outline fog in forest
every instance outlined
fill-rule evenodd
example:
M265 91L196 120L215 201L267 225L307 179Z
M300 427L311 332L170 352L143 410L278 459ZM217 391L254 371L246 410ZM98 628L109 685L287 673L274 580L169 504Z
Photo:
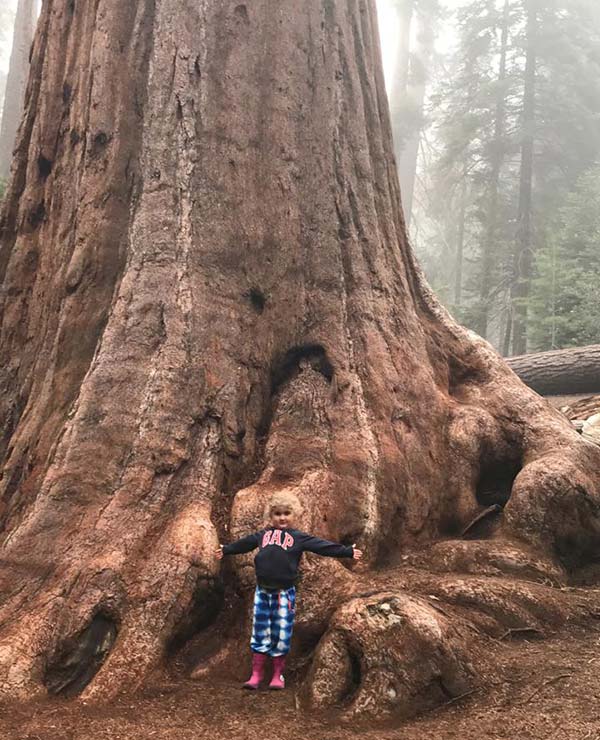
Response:
M504 355L600 343L599 235L600 231L600 8L595 0L378 0L382 49L404 208L413 244L429 280L442 301L460 321L488 339ZM4 102L17 0L3 0L0 9L0 101Z
M600 0L0 0L0 739L253 740L275 726L278 740L312 737L322 740L587 739L598 737L600 571Z

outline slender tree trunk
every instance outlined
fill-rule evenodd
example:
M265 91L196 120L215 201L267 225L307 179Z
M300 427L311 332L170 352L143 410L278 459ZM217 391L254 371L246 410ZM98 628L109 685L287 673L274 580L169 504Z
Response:
M98 3L45 2L33 49L32 71L11 179L0 217L0 426L2 443L0 580L0 695L23 698L51 692L97 700L135 689L155 673L174 648L207 629L236 646L242 637L234 609L223 614L219 565L214 555L218 542L262 526L266 498L282 488L297 493L305 508L298 526L349 544L359 541L367 555L359 572L332 561L309 562L295 638L306 651L320 638L305 685L306 699L318 706L346 700L346 712L407 714L469 691L484 654L480 629L500 637L517 616L525 624L560 623L582 598L526 580L561 583L598 548L598 449L583 443L567 420L522 384L485 341L456 325L432 295L409 247L402 219L373 0L256 0L252 3L102 0ZM465 542L459 538L492 510L496 527L493 540ZM224 575L229 588L236 578L246 604L251 594L248 558ZM462 602L477 629L456 629ZM420 569L398 567L415 549ZM507 574L484 582L463 574ZM224 636L227 618L237 629Z
M525 78L523 105L523 134L521 156L518 226L515 253L515 270L512 295L513 299L513 355L524 354L527 350L527 306L533 261L533 233L532 218L534 143L535 139L536 63L536 30L537 18L535 0L527 0L526 6L527 14L526 36L527 40Z
M414 53L411 57L411 71L407 93L414 122L409 137L406 141L399 160L399 171L400 187L402 195L403 209L407 226L410 225L413 203L424 109L427 77L433 53L435 37L430 18L417 17L417 29L415 49Z
M464 246L466 219L467 185L467 174L465 170L462 178L460 190L459 203L459 211L457 235L455 262L455 275L454 302L456 307L460 307L462 303L463 275Z
M502 339L501 352L502 356L506 358L510 353L510 347L512 335L512 304L509 297L508 304L505 306L503 316L503 328L501 338Z
M487 215L487 221L482 248L481 273L478 320L475 329L482 337L487 338L490 306L490 294L492 287L495 259L497 255L498 215L500 177L505 154L505 142L506 90L505 84L506 78L510 1L505 0L501 24L500 57L497 84L497 99L495 112L493 137L490 143L490 154L491 166Z
M393 5L396 12L396 20L398 31L398 38L390 88L390 107L395 158L399 174L401 169L401 165L409 137L409 126L406 115L408 102L411 67L411 38L415 14L415 0L394 0ZM406 197L402 189L404 214L407 224L410 218L410 210L405 199Z
M34 32L38 9L37 0L18 0L15 18L13 41L5 92L2 119L0 126L0 179L8 176L17 129L22 116L25 91L29 69L29 54Z

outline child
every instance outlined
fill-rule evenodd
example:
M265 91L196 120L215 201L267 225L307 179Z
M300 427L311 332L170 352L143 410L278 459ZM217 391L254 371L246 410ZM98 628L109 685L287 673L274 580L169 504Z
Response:
M299 501L294 495L278 493L271 498L268 511L270 526L230 544L221 547L215 553L219 560L225 555L246 553L259 547L259 551L255 558L257 584L255 592L251 645L252 655L252 675L243 688L257 689L263 677L268 654L273 658L273 674L269 689L283 689L285 684L283 674L286 656L289 651L295 614L295 585L302 552L307 551L330 557L361 559L362 555L360 550L318 538L292 528L293 516L300 511Z

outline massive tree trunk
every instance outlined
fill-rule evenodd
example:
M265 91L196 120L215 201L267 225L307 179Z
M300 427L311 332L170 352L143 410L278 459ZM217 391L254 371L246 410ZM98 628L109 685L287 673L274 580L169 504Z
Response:
M508 364L527 385L542 395L561 395L600 392L600 344L577 348L551 351L513 357L508 360Z
M25 90L29 66L29 55L34 32L38 9L37 0L18 0L16 12L11 55L5 91L2 118L0 128L0 179L8 176L17 129L22 116Z
M319 643L306 682L306 700L321 705L346 699L349 711L410 712L460 694L477 679L483 637L526 623L559 622L570 614L571 593L527 581L562 582L598 548L600 450L583 442L564 417L522 384L485 341L457 326L432 296L408 246L401 210L372 0L298 0L206 3L55 0L45 3L34 47L28 100L1 222L2 324L0 338L0 406L3 448L0 634L0 694L23 698L48 691L99 699L140 686L171 650L198 631L236 616L222 606L216 543L261 525L266 496L283 488L296 491L306 508L300 526L330 538L363 545L367 560L359 572L329 560L307 562L296 635L302 650ZM248 584L248 561L226 577ZM491 528L495 538L482 542L459 540Z

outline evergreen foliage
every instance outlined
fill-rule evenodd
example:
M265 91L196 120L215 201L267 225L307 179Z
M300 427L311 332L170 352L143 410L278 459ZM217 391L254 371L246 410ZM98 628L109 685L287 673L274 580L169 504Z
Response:
M593 0L463 0L459 3L446 1L446 11L457 36L454 48L439 61L432 76L422 143L412 238L429 277L444 302L465 323L489 339L500 350L511 354L515 313L524 314L528 350L568 346L598 341L598 234L599 221L595 218L600 190L600 130L600 11ZM524 175L523 142L533 138L533 167L530 204L523 199ZM534 64L533 115L528 123L525 88L527 53ZM524 216L531 220L531 236L524 257L521 231ZM523 270L524 259L532 262L531 270Z

